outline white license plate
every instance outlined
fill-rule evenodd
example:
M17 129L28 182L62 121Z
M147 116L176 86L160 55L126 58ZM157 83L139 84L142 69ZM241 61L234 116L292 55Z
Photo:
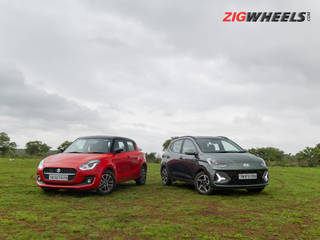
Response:
M50 175L49 176L49 180L62 181L68 181L68 175L60 174L52 174Z
M239 174L238 176L240 180L256 179L257 179L257 173L250 173L248 174Z

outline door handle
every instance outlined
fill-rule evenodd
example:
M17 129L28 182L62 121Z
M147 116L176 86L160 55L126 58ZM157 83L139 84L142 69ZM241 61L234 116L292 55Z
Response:
M179 156L179 159L182 160L184 158L181 156Z

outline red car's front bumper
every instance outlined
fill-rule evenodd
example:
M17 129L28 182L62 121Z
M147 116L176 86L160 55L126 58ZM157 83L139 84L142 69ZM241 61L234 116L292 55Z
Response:
M49 180L48 178L48 174L44 174L43 170L38 170L37 173L37 183L39 187L45 188L66 189L88 190L91 190L96 189L99 187L101 175L99 169L95 169L93 170L88 170L84 171L76 170L76 174L74 178L70 181L63 181Z

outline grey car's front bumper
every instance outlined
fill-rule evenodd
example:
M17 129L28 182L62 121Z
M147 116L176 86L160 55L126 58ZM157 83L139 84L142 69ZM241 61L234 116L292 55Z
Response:
M245 169L237 170L233 170L235 169L231 170L215 170L213 175L211 176L212 182L212 186L216 189L224 189L222 188L229 189L238 189L259 188L263 188L269 184L269 174L268 169L251 169L243 170ZM258 178L254 179L249 179L243 180L239 178L239 174L245 174L248 173L256 173ZM225 180L220 180L223 178Z

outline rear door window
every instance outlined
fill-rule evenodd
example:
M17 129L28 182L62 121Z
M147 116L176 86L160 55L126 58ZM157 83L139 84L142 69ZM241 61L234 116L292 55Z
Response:
M181 148L183 140L178 140L176 141L171 145L170 150L175 153L180 153Z
M136 150L134 142L130 141L127 141L128 150L129 152L134 151Z
M114 145L113 149L115 150L118 149L123 149L123 152L127 152L127 148L125 142L125 140L121 139L116 139Z

